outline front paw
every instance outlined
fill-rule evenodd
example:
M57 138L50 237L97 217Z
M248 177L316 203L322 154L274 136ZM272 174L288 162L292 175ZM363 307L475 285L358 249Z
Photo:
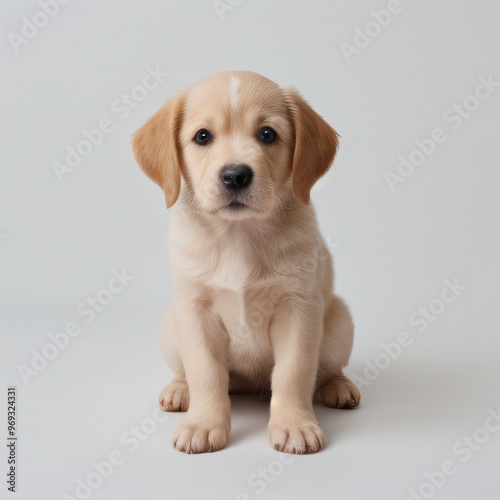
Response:
M179 423L174 435L173 443L175 448L179 451L187 453L202 453L218 451L224 448L227 444L230 427L230 425L208 418L199 419L187 417Z
M294 454L305 454L314 453L320 450L323 446L324 442L323 433L317 422L313 420L305 420L294 423L282 422L269 425L271 446L278 451Z

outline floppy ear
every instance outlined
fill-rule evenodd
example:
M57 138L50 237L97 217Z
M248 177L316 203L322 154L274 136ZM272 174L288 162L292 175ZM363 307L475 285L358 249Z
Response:
M144 172L164 190L167 208L170 208L176 201L180 192L181 162L178 138L182 117L183 98L181 94L170 100L138 130L133 134L133 149L136 160Z
M310 190L317 180L327 172L335 156L338 145L338 135L329 124L311 108L297 92L293 90L288 92L291 102L292 121L294 125L295 137L292 172L293 191L297 199L306 206L310 198Z

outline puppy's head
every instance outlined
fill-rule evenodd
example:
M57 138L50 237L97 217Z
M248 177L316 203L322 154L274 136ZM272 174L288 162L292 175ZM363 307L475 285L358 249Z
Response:
M235 71L216 74L199 82L170 100L135 133L133 140L134 153L139 164L146 174L164 189L167 207L173 206L179 195L182 177L193 208L226 219L238 219L252 217L266 217L277 205L282 205L287 196L293 194L303 205L308 203L312 186L328 169L335 155L338 143L337 134L295 91L286 91L264 77L251 72Z

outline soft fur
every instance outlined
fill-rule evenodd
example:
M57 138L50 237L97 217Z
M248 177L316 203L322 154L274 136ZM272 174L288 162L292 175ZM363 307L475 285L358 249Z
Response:
M133 143L136 158L143 171L164 190L167 207L173 207L170 235L170 256L174 295L162 326L162 349L175 377L161 392L160 404L165 411L188 411L175 432L174 445L180 452L197 453L220 450L226 445L230 429L230 392L272 392L269 427L271 446L280 451L303 454L318 451L323 445L323 435L313 412L313 399L329 407L352 408L359 404L359 390L342 372L352 351L353 323L345 303L333 293L333 272L331 256L318 230L315 215L309 202L311 186L328 170L338 147L337 133L293 90L285 90L266 78L250 72L234 71L214 75L177 94L134 134ZM246 164L253 170L253 180L247 188L236 193L227 189L220 177L221 168L229 164ZM274 142L266 145L257 137L263 126L272 127L278 135ZM209 145L198 145L193 139L200 129L208 129L213 137ZM234 209L229 206L232 201L244 205Z

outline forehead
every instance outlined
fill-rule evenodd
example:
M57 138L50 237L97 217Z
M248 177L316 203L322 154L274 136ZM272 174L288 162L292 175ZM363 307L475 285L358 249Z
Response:
M184 122L190 127L213 127L219 130L247 127L253 127L258 123L270 125L274 125L279 128L287 126L289 114L287 101L283 90L273 82L258 75L234 72L217 75L197 83L187 91L184 112Z

